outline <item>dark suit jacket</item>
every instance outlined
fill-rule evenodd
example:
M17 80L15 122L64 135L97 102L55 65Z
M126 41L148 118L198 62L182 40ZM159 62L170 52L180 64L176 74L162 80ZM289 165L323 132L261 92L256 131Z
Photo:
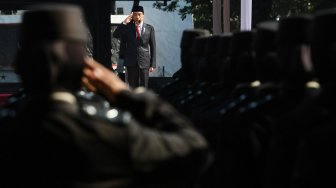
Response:
M136 38L136 28L134 22L131 22L127 24L122 24L117 27L113 34L114 37L121 38L123 39L125 49L124 54L124 66L134 66L139 65L139 68L143 68L156 67L156 51L155 32L153 26L145 23L143 23L143 28L141 32L142 33L140 41Z

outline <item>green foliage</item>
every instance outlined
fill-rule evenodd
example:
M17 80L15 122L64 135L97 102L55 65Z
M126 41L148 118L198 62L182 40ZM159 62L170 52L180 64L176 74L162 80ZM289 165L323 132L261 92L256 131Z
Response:
M335 0L253 0L253 9L252 14L253 20L252 22L253 26L262 21L279 19L287 17L291 15L305 14L309 14L322 9L335 8L336 4ZM156 8L165 11L178 11L180 16L182 20L186 18L187 15L191 14L193 15L194 23L195 28L203 28L212 31L212 4L213 0L171 0L165 7L162 0L158 0L152 6ZM234 31L239 29L240 23L240 0L230 0L230 14L231 30ZM187 6L180 7L178 3L179 1L183 1L187 3Z
M281 0L283 1L274 2L276 1L273 2L271 10L269 16L272 19L280 19L284 17L287 17L291 15L305 14L310 13L313 11L312 0Z
M166 6L163 5L165 4L161 1L158 2L157 0L153 5L153 7L164 11L171 12L175 11L178 7L179 9L178 2L180 0L173 0Z
M173 11L178 11L181 18L183 20L185 19L187 15L193 15L194 27L197 28L201 28L205 29L212 30L212 0L171 0L165 7L162 1L156 1L153 5L153 7L161 10L170 12ZM183 1L186 2L186 6L180 7L178 3L179 1Z
M231 31L235 31L239 30L240 26L240 1L238 0L231 0L230 3L230 27Z
M335 0L313 0L312 3L313 8L314 6L314 10L312 11L317 11L322 9L335 8L336 8L336 4Z

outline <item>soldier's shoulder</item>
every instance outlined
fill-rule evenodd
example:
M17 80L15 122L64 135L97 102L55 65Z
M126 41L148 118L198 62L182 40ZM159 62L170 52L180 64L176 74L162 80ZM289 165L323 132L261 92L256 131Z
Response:
M104 121L109 123L113 123L114 125L118 125L126 124L130 122L131 116L129 112L125 111L122 110L116 107L110 105L110 103L103 97L94 93L82 91L81 91L76 94L80 108L80 113L86 117L90 118L97 119L100 121Z

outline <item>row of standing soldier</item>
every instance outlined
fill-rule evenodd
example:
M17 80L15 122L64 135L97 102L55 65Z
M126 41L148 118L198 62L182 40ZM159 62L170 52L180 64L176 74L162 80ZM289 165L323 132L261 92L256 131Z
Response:
M159 94L192 120L210 143L215 155L213 163L204 177L202 186L212 187L321 187L330 183L335 186L333 180L335 164L335 122L334 118L335 104L336 59L335 55L336 33L336 9L322 11L309 15L290 16L279 21L270 21L259 23L255 30L237 32L211 36L207 30L198 29L184 30L181 42L181 69L174 74L174 80L162 87Z

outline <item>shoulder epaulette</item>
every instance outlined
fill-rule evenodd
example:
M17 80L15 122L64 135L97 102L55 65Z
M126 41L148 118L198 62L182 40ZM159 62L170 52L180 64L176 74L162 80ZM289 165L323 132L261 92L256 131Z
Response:
M114 107L111 107L109 102L104 98L98 95L93 93L89 93L84 91L77 94L78 101L80 106L81 113L85 115L90 117L94 117L102 120L117 124L124 124L129 122L131 118L130 112L126 112Z

